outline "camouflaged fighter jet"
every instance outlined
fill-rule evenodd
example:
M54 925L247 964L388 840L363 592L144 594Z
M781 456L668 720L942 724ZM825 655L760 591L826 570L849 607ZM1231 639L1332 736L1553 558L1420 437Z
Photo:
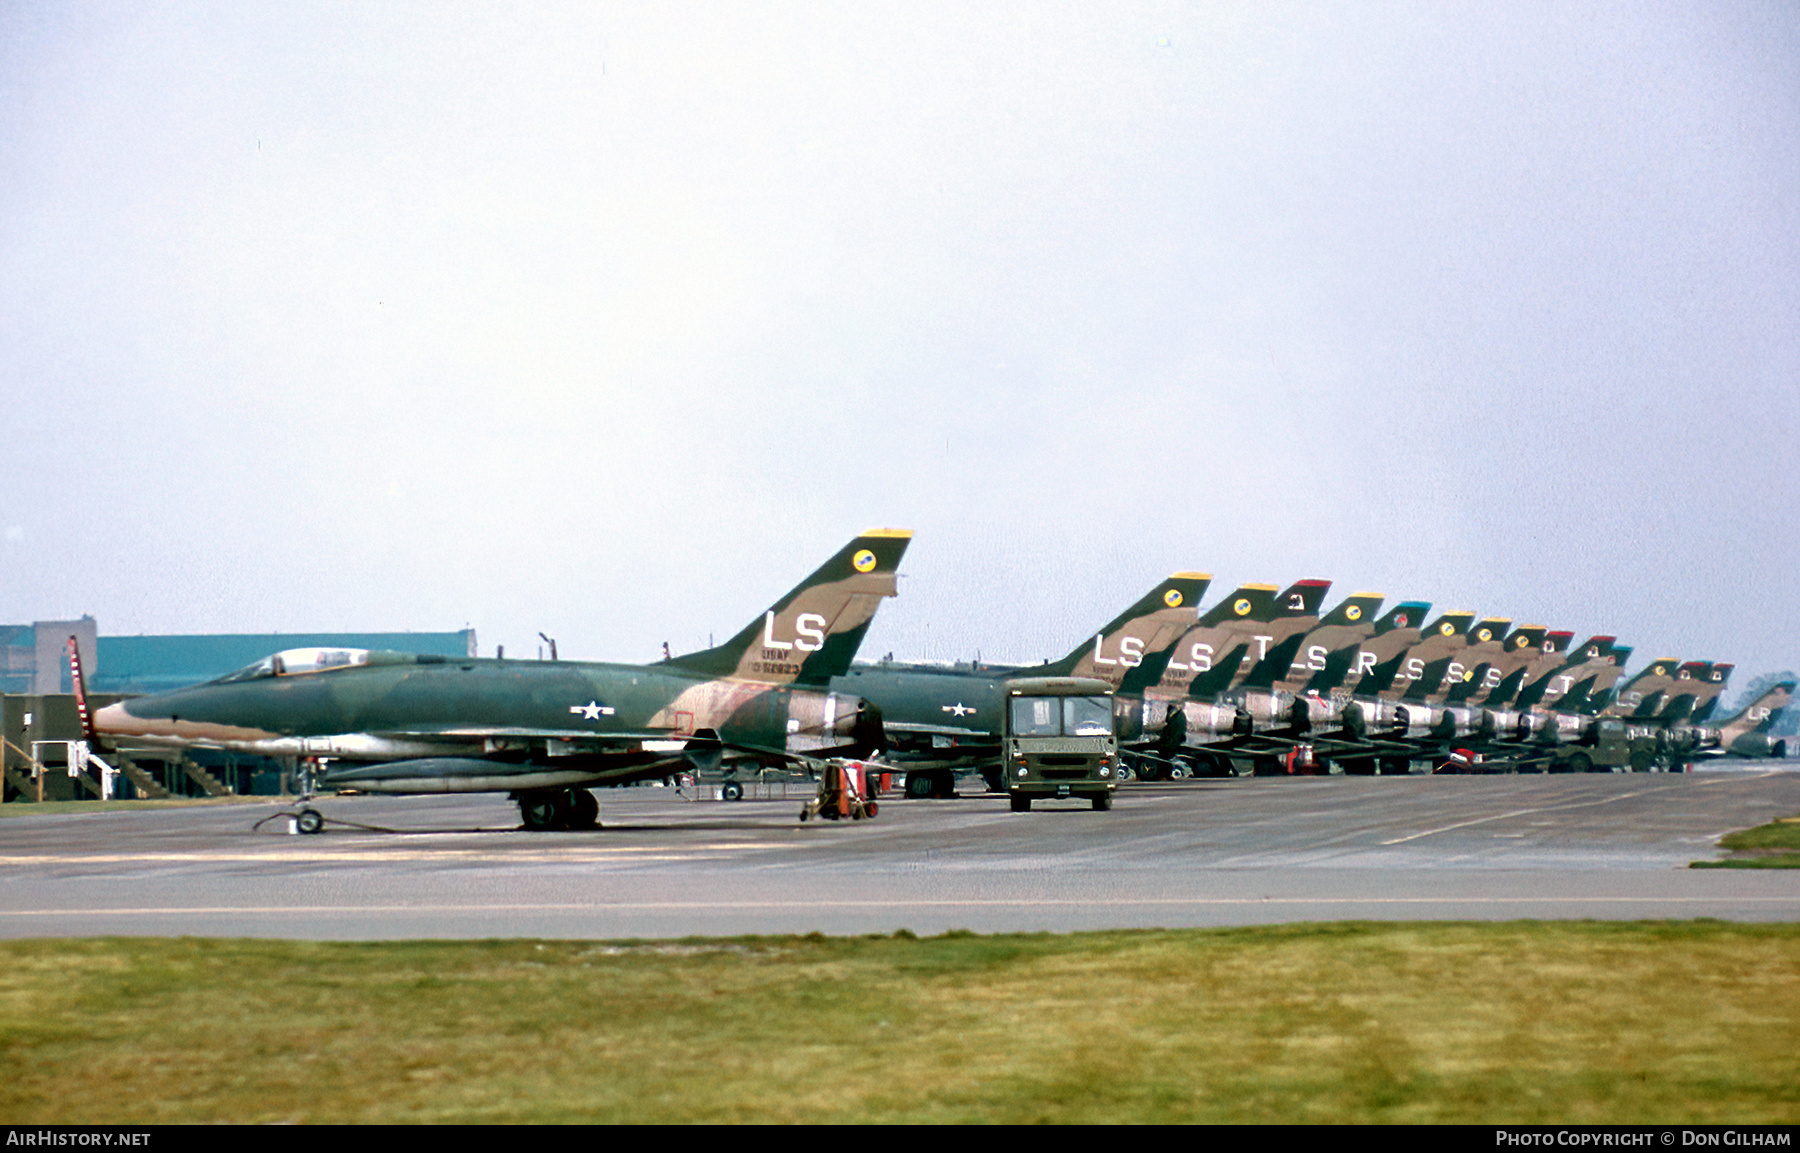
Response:
M1221 661L1191 680L1183 697L1170 694L1168 677L1144 698L1142 731L1156 735L1135 747L1139 771L1146 776L1229 775L1240 760L1265 770L1296 744L1294 738L1317 727L1336 724L1349 699L1341 690L1351 676L1363 677L1386 649L1365 653L1362 648L1388 633L1417 636L1417 623L1430 606L1408 601L1376 620L1381 594L1356 593L1320 618L1317 607L1330 582L1302 581L1272 600L1263 613L1250 593L1272 591L1273 586L1243 586L1238 595L1209 612L1190 636L1207 636L1209 651L1228 650ZM1244 655L1254 643L1261 658L1250 662ZM1303 683L1299 693L1285 687ZM1346 739L1360 742L1360 732Z
M1174 643L1190 627L1211 578L1208 574L1185 572L1171 575L1060 660L1037 666L984 665L961 669L888 662L854 666L831 682L835 691L857 696L878 711L887 749L885 759L906 765L905 792L915 798L954 795L954 771L961 767L980 768L992 789L1000 787L1000 737L1007 679L1020 676L1098 679L1123 693L1139 692L1143 683L1163 677Z
M443 657L346 649L291 649L209 683L106 706L93 717L98 736L117 742L203 747L326 761L315 777L320 787L398 794L506 792L518 800L526 828L592 827L599 809L590 787L659 777L727 759L773 764L808 755L865 754L873 745L857 699L831 691L829 681L846 671L882 599L896 594L896 568L911 538L910 531L875 529L859 536L725 644L649 665Z
M1787 754L1786 741L1770 737L1769 731L1792 700L1797 685L1790 681L1774 685L1734 715L1713 726L1699 726L1676 732L1674 742L1678 751L1678 759L1686 761L1725 756L1752 758L1784 758Z

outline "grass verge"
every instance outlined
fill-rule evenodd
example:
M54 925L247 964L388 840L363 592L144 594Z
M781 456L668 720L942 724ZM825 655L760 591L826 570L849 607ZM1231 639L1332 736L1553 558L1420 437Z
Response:
M1719 841L1720 847L1737 855L1721 860L1693 862L1691 868L1800 868L1800 816L1776 820L1764 825L1728 834Z
M340 1122L1626 1122L1795 1122L1800 1112L1800 926L1688 922L1344 923L1240 929L980 936L695 940L665 943L538 941L345 943L135 938L0 942L0 1123Z

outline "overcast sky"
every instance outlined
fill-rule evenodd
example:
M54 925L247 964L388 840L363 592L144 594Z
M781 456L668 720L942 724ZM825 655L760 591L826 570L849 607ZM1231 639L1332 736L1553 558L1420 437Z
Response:
M1616 633L1637 655L1732 660L1749 676L1800 663L1800 526L1800 8L1790 3L873 4L0 3L0 621L96 615L102 634L477 628L483 653L533 654L543 629L568 657L643 661L733 632L865 526L907 526L918 533L864 652L933 659L1057 656L1171 570L1215 573L1214 600L1241 581L1335 580L1329 603L1363 589L1588 633Z

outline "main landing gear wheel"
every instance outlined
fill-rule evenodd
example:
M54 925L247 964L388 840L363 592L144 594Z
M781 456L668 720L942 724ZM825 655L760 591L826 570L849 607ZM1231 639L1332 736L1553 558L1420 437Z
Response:
M925 799L934 796L936 792L935 783L931 774L920 772L909 772L906 778L905 785L906 794L909 798L918 799Z
M568 827L581 830L592 829L598 826L599 802L592 792L586 789L571 789L569 795Z
M568 789L564 790L545 790L523 794L518 797L523 825L528 830L536 831L592 829L598 825L599 802L588 789Z
M1190 769L1185 761L1177 759L1172 761L1167 771L1167 779L1171 781L1182 781L1191 775Z
M310 835L318 834L322 832L324 825L324 817L318 811L311 808L304 808L296 815L296 827L299 833Z
M565 803L560 795L553 793L532 793L519 798L522 821L526 829L533 831L547 831L560 827L563 822Z
M726 781L721 788L721 798L726 801L742 801L744 794L744 790L742 784L736 781Z

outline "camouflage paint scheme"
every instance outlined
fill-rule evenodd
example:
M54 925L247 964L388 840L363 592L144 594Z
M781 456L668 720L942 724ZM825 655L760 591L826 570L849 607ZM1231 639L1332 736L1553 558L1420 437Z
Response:
M700 760L739 756L775 764L794 754L867 749L857 730L861 702L831 692L830 679L846 670L882 599L896 594L896 569L912 535L906 530L875 529L860 535L724 645L649 665L467 658L377 652L297 650L206 684L112 704L94 715L97 734L113 742L220 748L267 755L332 759L317 778L322 785L390 793L512 792L567 790L667 775ZM298 657L314 666L290 668Z
M1162 676L1174 644L1192 622L1211 579L1207 573L1173 573L1058 661L1032 667L984 665L961 669L889 662L854 666L831 682L834 691L857 696L879 711L890 761L907 765L906 790L912 796L944 796L953 793L955 767L979 767L994 787L998 782L1000 742L1007 679L1021 676L1093 678L1113 690Z

